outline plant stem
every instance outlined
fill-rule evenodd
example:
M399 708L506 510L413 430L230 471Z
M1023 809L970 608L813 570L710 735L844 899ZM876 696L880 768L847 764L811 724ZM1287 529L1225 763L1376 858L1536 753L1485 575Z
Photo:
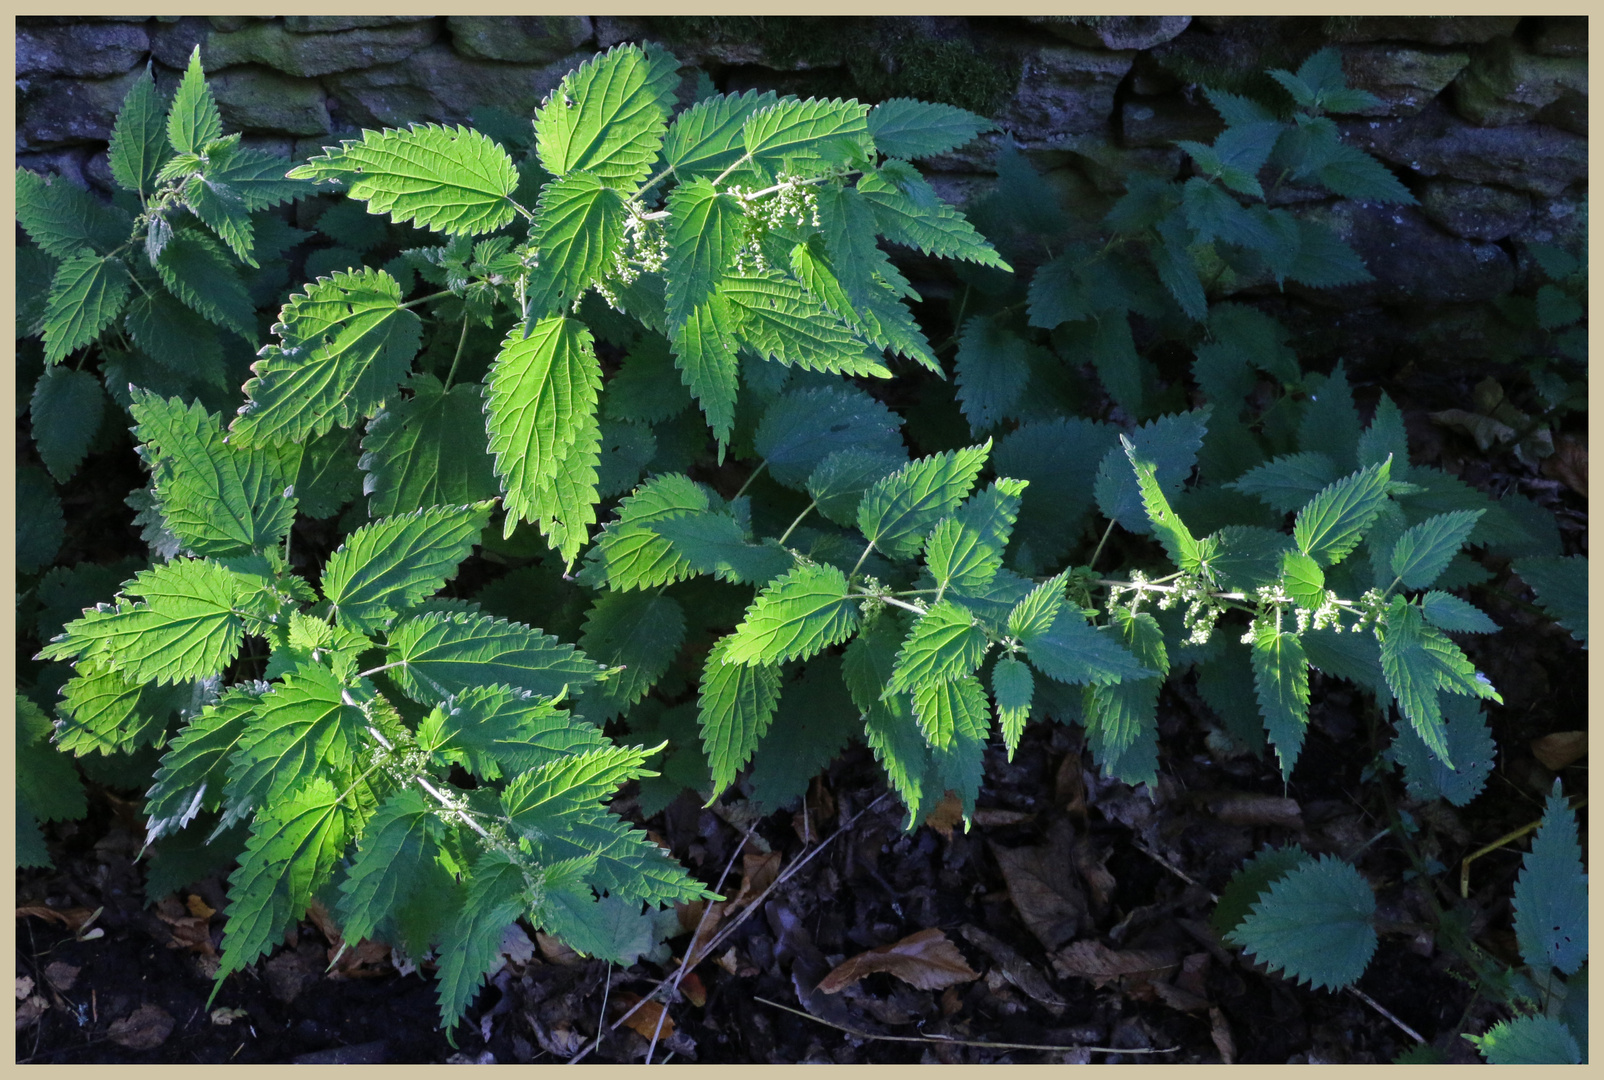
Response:
M464 349L469 322L468 316L465 314L457 348L450 368L443 383L443 392L449 391L454 376Z
M1094 567L1098 558L1116 523L1112 518L1108 524L1093 553L1088 563L1088 567Z
M399 310L407 310L430 301L453 295L452 290L448 289L415 300L400 304Z
M520 214L528 221L533 221L535 215L509 196L508 203Z
M866 547L858 559L849 575L849 578L856 574L874 547L872 540Z
M808 505L792 522L778 539L777 543L783 546L791 534L795 529L817 506L817 501L815 500Z
M767 459L764 459L749 475L740 488L731 499L737 499L744 495L751 485L768 464Z

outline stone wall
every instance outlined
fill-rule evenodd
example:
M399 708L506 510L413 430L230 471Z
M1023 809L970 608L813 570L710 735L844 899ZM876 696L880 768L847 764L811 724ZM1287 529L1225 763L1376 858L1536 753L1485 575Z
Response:
M1320 203L1318 193L1282 189L1276 199L1334 224L1363 254L1377 281L1306 300L1397 320L1405 307L1452 311L1533 286L1528 244L1547 241L1578 250L1586 241L1587 23L1584 17L898 17L894 18L513 16L21 17L17 29L18 163L109 192L105 148L117 106L147 61L169 93L197 43L227 125L258 145L298 159L361 129L424 121L460 122L485 105L528 116L565 73L597 51L623 41L660 40L685 62L687 95L703 71L722 92L754 86L872 100L901 95L947 100L989 114L1004 131L927 165L938 188L957 201L985 191L1002 138L1013 138L1087 223L1095 223L1133 167L1174 177L1186 166L1175 139L1211 139L1220 126L1199 85L1241 91L1264 85L1266 66L1294 67L1315 48L1337 44L1350 82L1382 99L1374 114L1342 121L1348 139L1384 160L1421 200L1418 208ZM1445 344L1463 357L1466 342Z

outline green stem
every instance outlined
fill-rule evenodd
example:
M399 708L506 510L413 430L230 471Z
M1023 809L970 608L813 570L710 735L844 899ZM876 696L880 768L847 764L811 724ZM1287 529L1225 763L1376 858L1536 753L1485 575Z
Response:
M750 486L769 463L765 458L749 475L741 487L731 499L737 499L744 495Z
M443 383L442 392L449 391L455 373L464 350L469 322L468 317L465 313L457 348L450 368Z
M1094 567L1098 558L1116 523L1111 518L1106 529L1087 564L1088 567Z
M852 569L849 578L855 575L874 548L872 540L866 547Z
M810 513L817 507L817 501L814 500L798 515L778 539L777 543L783 546L791 534L806 517Z
M454 295L452 290L448 289L408 302L399 305L399 310L406 310L433 300L440 299L449 296Z
M516 201L508 197L508 203L520 214L528 221L533 221L535 215Z
M922 616L927 612L913 604L906 603L890 596L865 593L851 595L855 599L874 599L882 601L887 604L898 607Z
M749 151L728 167L717 177L711 182L715 188L721 183L734 171L741 166L751 161L752 156Z

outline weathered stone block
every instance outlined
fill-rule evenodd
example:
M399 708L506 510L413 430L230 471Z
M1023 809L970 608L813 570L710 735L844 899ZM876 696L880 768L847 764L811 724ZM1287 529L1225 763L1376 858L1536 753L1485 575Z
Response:
M325 33L430 21L434 16L405 15L401 16L316 16L293 15L283 17L284 28L291 33Z
M1319 303L1345 307L1366 303L1403 304L1432 304L1482 302L1510 293L1514 283L1514 265L1508 254L1496 244L1474 242L1440 232L1416 208L1342 201L1304 210L1301 216L1324 223L1354 248L1376 280L1337 289L1311 290L1298 287L1299 294Z
M1192 16L1025 16L1026 21L1074 44L1085 47L1118 50L1145 50L1175 38L1191 24Z
M149 47L149 38L144 26L128 23L92 23L83 25L18 27L16 34L16 73L18 78L58 75L94 78L124 73L144 59Z
M1472 49L1470 64L1453 84L1454 104L1459 114L1474 123L1484 126L1498 126L1529 122L1543 109L1568 94L1583 97L1587 95L1588 69L1586 58L1559 58L1535 55L1522 49L1510 38Z
M1184 93L1151 98L1129 97L1120 106L1120 142L1127 147L1166 148L1183 139L1210 143L1225 128L1222 119L1206 102L1192 100Z
M226 16L207 16L206 20L212 28L221 32L231 32L239 30L257 22L272 21L273 16L224 15Z
M1488 242L1502 240L1520 228L1532 214L1531 196L1523 192L1453 180L1434 180L1424 184L1419 194L1422 211L1426 217L1448 232L1466 239Z
M1090 134L1070 138L1055 145L1100 193L1117 196L1124 194L1134 173L1146 173L1170 180L1178 175L1185 157L1184 151L1171 145L1160 147L1131 147L1119 145L1110 137L1102 134Z
M1587 138L1545 124L1525 124L1491 128L1474 126L1447 110L1439 100L1415 116L1394 120L1353 120L1339 122L1345 140L1423 178L1442 177L1527 191L1552 198L1587 176Z
M594 34L591 20L585 16L449 16L448 22L452 39L458 52L472 58L543 64L573 52Z
M1113 113L1115 90L1131 67L1134 51L1108 52L1087 50L1072 46L1045 46L1024 57L1018 90L1015 96L994 119L1021 140L1048 144L1063 137L1107 130Z
M311 77L399 62L434 41L438 30L430 21L350 30L327 34L289 34L280 23L259 23L232 33L210 33L202 43L202 64L208 72L240 64L257 63L298 77Z
M19 80L17 147L19 151L42 149L76 143L109 140L118 108L142 70L134 69L119 77L108 79L55 79Z
M1331 40L1347 43L1395 41L1437 45L1450 45L1486 42L1513 34L1521 18L1517 15L1503 16L1409 16L1333 17L1325 20Z
M1540 123L1552 125L1583 136L1588 136L1588 99L1586 95L1567 91L1557 100L1538 113L1535 119Z
M1585 57L1588 53L1588 18L1584 16L1538 16L1528 21L1534 26L1527 40L1530 50L1540 55L1564 57Z
M323 88L314 81L293 78L264 67L247 65L227 69L211 76L208 80L217 99L225 128L259 132L278 132L293 135L314 135L329 132L331 123Z
M1414 115L1422 109L1448 86L1470 61L1469 52L1420 49L1399 45L1374 44L1349 46L1343 49L1343 68L1351 87L1366 90L1381 99L1382 105L1359 115L1392 116Z
M325 81L337 110L334 120L337 127L374 127L403 125L415 121L463 123L475 107L496 107L521 115L532 116L541 99L557 86L564 74L591 56L589 52L572 54L547 65L519 65L463 58L442 42L419 51L406 62L329 76Z

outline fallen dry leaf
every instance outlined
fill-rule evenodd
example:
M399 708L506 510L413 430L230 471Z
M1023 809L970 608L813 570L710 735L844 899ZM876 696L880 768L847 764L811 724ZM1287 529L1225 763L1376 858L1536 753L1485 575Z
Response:
M1555 439L1555 453L1543 462L1542 472L1551 478L1561 481L1585 498L1587 497L1588 459L1588 448L1585 440L1562 434Z
M1098 988L1113 983L1125 989L1162 979L1179 966L1173 953L1149 950L1134 950L1114 951L1096 940L1081 940L1053 956L1053 966L1061 975L1087 978Z
M1107 907L1118 884L1105 865L1111 851L1105 850L1100 853L1094 852L1089 835L1077 837L1074 847L1075 867L1090 890L1093 908L1100 912Z
M543 958L548 962L567 967L579 966L587 962L569 947L545 932L537 930L536 937L536 944Z
M1049 949L1055 949L1075 936L1087 914L1086 901L1073 876L1073 828L1067 820L1059 819L1050 827L1047 844L1037 847L1012 849L991 845L991 849L1003 873L1010 897L1027 927Z
M1209 1011L1211 1022L1211 1038L1221 1055L1222 1063L1228 1065L1235 1063L1236 1049L1230 1027L1221 1009L1211 1007Z
M60 910L41 905L27 905L17 907L16 912L18 918L31 916L43 918L61 924L76 932L93 921L98 912L85 908L75 908Z
M217 912L212 908L197 894L190 894L186 899L186 907L193 916L204 919L208 919Z
M19 1001L24 1000L32 994L35 986L34 980L28 976L16 976L16 997Z
M961 931L966 940L985 951L997 965L996 971L1008 982L1035 1000L1054 1009L1062 1008L1066 1003L1057 995L1041 972L1005 942L972 925L964 925Z
M1054 789L1054 800L1057 805L1064 808L1072 817L1084 818L1086 814L1086 790L1080 754L1072 751L1062 759L1055 774Z
M946 839L951 841L953 828L963 820L962 800L956 792L950 790L945 792L942 798L927 816L924 823Z
M246 1010L220 1007L211 1011L209 1018L212 1024L220 1026L229 1026L236 1020L248 1019L249 1014Z
M62 961L54 961L47 966L44 973L47 980L54 989L61 992L65 992L71 990L75 983L81 968Z
M991 827L1011 825L1030 821L1035 818L1036 814L996 808L977 808L972 818L974 824L983 827Z
M642 1005L623 1021L624 1025L648 1040L655 1038L666 1039L673 1035L675 1028L673 1018L665 1014L665 1008L660 1001L652 1000ZM618 1017L641 1001L640 995L625 991L614 995L613 1000L618 1004L610 1009ZM659 1019L662 1027L659 1032Z
M781 853L777 851L762 853L748 851L743 854L743 878L741 886L731 903L732 909L739 909L757 898L778 878L782 865Z
M1205 998L1181 987L1155 980L1151 985L1158 998L1176 1010L1182 1012L1196 1012L1211 1008L1211 1003Z
M1584 731L1557 732L1533 740L1530 745L1533 754L1543 766L1553 771L1557 771L1573 763L1587 754L1588 734Z
M136 1050L149 1050L161 1045L170 1035L175 1025L174 1018L159 1006L146 1003L130 1015L112 1023L107 1030L107 1037L113 1042L126 1048Z
M1459 409L1449 409L1428 413L1428 418L1436 423L1462 432L1472 437L1480 450L1486 451L1495 444L1513 440L1517 433L1513 428L1488 416Z
M169 948L184 949L207 956L215 956L208 920L188 913L186 908L180 904L174 896L168 896L158 903L154 912L159 919L168 925L171 939L167 944Z
M871 973L886 972L922 990L941 989L978 978L978 973L971 969L956 947L939 928L927 928L889 945L874 948L848 959L829 972L818 984L818 989L825 994L834 994Z
M1209 952L1200 952L1188 955L1183 959L1181 970L1175 978L1175 985L1199 997L1207 997L1206 982L1206 975L1210 959Z
M698 975L694 972L687 972L680 984L679 990L691 1004L699 1008L705 1006L707 996L705 987Z
M327 972L327 978L334 979L376 978L388 975L394 971L392 947L382 943L365 939L354 947L330 946L329 953L333 968Z
M16 1030L20 1032L38 1021L49 1010L49 1005L42 996L36 994L19 1003L16 1013Z
M1253 793L1230 793L1210 800L1208 809L1226 824L1274 826L1289 828L1301 828L1303 824L1300 805L1293 799Z

